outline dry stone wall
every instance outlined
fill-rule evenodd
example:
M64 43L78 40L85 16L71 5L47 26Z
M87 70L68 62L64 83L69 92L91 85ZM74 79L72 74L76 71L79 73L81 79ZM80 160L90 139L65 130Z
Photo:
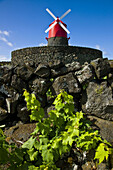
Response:
M0 66L7 65L11 65L11 62L9 61L0 61Z
M80 111L81 109L100 131L101 136L108 141L113 145L113 61L109 61L107 58L103 60L101 51L91 49L76 47L63 47L59 48L55 47L40 47L36 48L35 47L31 48L28 48L15 51L12 52L12 64L9 66L0 66L0 125L6 124L6 129L5 131L7 136L12 136L19 140L25 141L23 136L21 140L22 132L21 127L28 123L29 127L29 116L30 112L27 111L26 104L22 95L23 93L23 89L27 89L30 93L34 93L38 99L41 103L45 110L45 117L47 114L53 107L52 103L53 103L54 98L50 95L55 96L60 93L60 90L63 89L74 97L75 105L75 111ZM108 163L102 164L99 169L103 169L102 168L110 170L113 167L112 162L113 158L109 158L112 160ZM89 167L91 168L93 165L91 162L80 166L84 170ZM17 129L21 129L18 133L17 137L13 136L13 135ZM16 124L18 124L13 128L13 132L10 127ZM28 132L26 127L26 132L28 136ZM21 121L20 125L17 123Z
M47 46L43 47L36 47L26 48L18 50L12 52L12 65L16 66L17 65L23 65L26 63L31 63L35 65L37 65L40 63L45 63L49 65L50 67L54 66L55 63L55 66L57 61L61 62L65 64L68 63L72 63L72 61L77 61L81 63L82 64L85 62L89 62L94 59L98 58L102 58L102 52L99 50L94 49L90 48L81 47L69 46L62 46L56 47Z

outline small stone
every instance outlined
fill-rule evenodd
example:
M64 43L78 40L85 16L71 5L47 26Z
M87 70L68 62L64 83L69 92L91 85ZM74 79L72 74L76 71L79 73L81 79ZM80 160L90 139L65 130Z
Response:
M86 163L82 165L82 170L92 170L93 167L97 168L96 167L94 163L95 162L86 162ZM96 170L96 169L95 168L95 170Z
M74 165L74 166L73 170L78 170L78 165Z
M7 110L4 109L0 107L0 121L1 121L7 118L8 114L7 115Z
M109 60L110 68L113 72L113 60Z
M39 64L39 65L36 69L34 73L34 74L38 75L38 76L43 78L44 77L45 78L49 77L50 74L50 70L48 66L47 65Z
M59 60L54 60L52 63L51 60L48 64L50 68L55 69L59 68L63 66L63 63Z
M20 66L22 67L17 67L14 69L14 73L19 77L24 80L26 80L26 81L30 79L34 71L34 69L30 69L29 67L29 70L27 66Z
M64 66L68 69L68 72L73 71L75 71L80 70L81 66L79 62L72 61L74 62L70 63L69 63Z
M68 71L67 67L63 66L64 67L53 69L51 69L51 77L57 77L65 74L69 72Z
M51 81L48 79L39 78L35 78L29 82L29 89L30 87L31 91L35 91L33 92L38 93L42 95L46 93L51 84Z
M105 76L107 76L110 71L110 65L108 59L106 59L98 58L98 59L91 61L91 65L92 65L95 71L97 78L100 79L104 77Z
M7 71L9 73L7 73L3 76L3 80L5 84L6 83L10 84L12 75L12 69L11 69Z
M30 111L28 111L26 106L24 104L20 104L17 106L17 110L18 114L17 112L17 117L19 117L21 121L25 123L30 121L29 114L30 116Z
M0 107L2 107L4 105L5 99L3 96L0 96Z
M14 95L16 96L12 98L6 98L6 102L8 111L8 113L14 114L16 110L16 105L17 107L18 100L20 96L18 93Z
M6 95L7 97L9 95L8 90L6 85L2 84L0 87L0 91L1 93Z
M48 113L52 110L55 110L55 108L52 104L51 106L49 106L45 108L44 109L45 113L45 117L48 117Z
M17 75L13 75L12 77L11 86L15 89L20 93L23 93L23 89L26 89L26 87L27 89L26 84L21 78L17 77Z
M97 170L110 170L109 165L108 167L108 162L104 163L102 163L98 165Z
M84 84L90 81L94 78L94 76L92 72L92 67L88 64L89 65L85 65L82 70L75 72L75 75L80 83L80 84Z
M11 97L13 97L11 98L15 97L15 95L17 92L15 89L10 86L4 84L0 87L0 91L3 95L8 96L5 98L9 97L7 98Z
M55 77L63 75L70 72L73 72L80 69L81 67L80 63L78 62L74 62L66 64L62 67L51 69L51 77Z
M109 73L108 76L108 81L112 88L113 88L113 73Z

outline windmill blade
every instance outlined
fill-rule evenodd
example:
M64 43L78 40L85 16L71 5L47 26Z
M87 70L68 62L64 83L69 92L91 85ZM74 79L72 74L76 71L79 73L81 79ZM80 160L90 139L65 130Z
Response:
M59 18L60 20L66 16L71 10L70 8L67 12L66 12Z
M45 32L46 33L58 23L56 22L52 24Z
M69 34L70 33L66 27L60 22L59 21L59 25Z
M53 13L47 8L46 11L56 20L57 19Z

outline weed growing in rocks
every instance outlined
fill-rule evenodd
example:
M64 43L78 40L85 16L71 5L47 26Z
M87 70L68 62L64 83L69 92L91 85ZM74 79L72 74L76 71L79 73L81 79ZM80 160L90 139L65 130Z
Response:
M91 149L95 149L95 154L94 159L97 163L97 166L106 159L107 160L109 156L113 151L111 144L101 138L97 130L93 130L90 126L90 124L82 112L78 112L74 113L74 104L73 97L66 92L62 90L60 94L56 98L53 103L55 107L55 110L51 110L48 114L49 116L46 118L44 118L44 110L41 106L40 102L36 98L34 94L30 94L25 90L23 95L25 96L25 100L27 104L27 110L31 110L30 121L37 121L36 128L32 134L31 138L23 144L21 148L17 148L14 144L10 145L5 141L5 137L2 130L0 130L0 164L4 164L8 163L9 167L8 168L12 170L17 168L27 170L25 169L34 170L54 170L62 168L64 166L62 162L61 168L58 163L60 159L65 159L65 163L69 164L71 167L73 163L77 163L76 159L75 162L70 154L72 151L74 155L75 154L74 158L79 154L84 155L84 153L88 153Z

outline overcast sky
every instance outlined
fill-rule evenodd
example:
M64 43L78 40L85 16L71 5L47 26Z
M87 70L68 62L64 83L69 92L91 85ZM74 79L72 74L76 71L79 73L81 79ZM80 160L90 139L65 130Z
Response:
M48 8L52 11L54 15L59 17L69 9L71 9L71 11L66 17L61 20L68 25L66 26L71 33L67 36L70 37L69 44L74 46L78 46L89 47L99 49L103 51L103 56L113 60L113 0L56 0L58 1L50 0L0 0L0 61L4 61L11 60L11 51L21 48L31 47L36 46L42 46L47 44L47 40L44 38L48 36L44 31L50 26L48 25L55 20L47 13L46 8Z

